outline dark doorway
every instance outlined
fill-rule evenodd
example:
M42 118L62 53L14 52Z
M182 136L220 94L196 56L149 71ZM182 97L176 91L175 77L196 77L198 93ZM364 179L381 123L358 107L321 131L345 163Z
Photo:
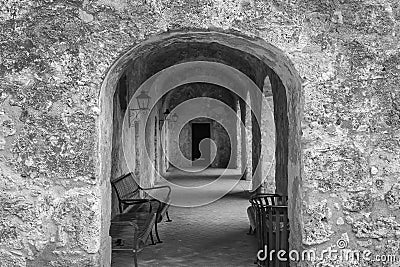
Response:
M192 123L192 155L193 165L198 166L206 166L210 164L210 160L211 154L209 141L201 141L207 138L210 139L211 135L210 123Z

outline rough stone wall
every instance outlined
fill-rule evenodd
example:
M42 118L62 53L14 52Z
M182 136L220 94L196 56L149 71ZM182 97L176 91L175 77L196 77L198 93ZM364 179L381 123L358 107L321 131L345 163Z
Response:
M400 6L397 0L303 1L287 0L267 1L255 0L143 1L109 0L61 1L39 0L0 0L0 38L1 142L0 261L3 266L92 266L107 265L100 256L100 181L96 175L98 100L100 86L107 70L123 51L152 35L171 29L175 30L188 28L234 30L242 34L261 37L284 51L294 63L304 81L303 156L304 216L304 246L322 250L333 244L340 238L348 238L350 248L368 248L377 253L399 254L400 208L399 187L400 146L399 35ZM334 266L346 266L346 263L334 262ZM372 263L363 263L359 266L372 266Z

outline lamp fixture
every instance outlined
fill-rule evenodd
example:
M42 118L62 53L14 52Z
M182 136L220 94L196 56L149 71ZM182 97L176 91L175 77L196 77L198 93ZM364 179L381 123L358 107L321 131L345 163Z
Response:
M145 111L149 109L149 106L151 97L144 91L143 91L136 97L137 103L139 108L137 108L129 109L129 127L131 127L132 126L131 119L133 116L133 121L136 121L138 116L141 111Z
M167 108L163 114L163 118L162 119L160 118L159 120L160 124L160 128L164 122L167 121L173 122L177 122L178 118L179 118L177 114L175 113L174 113L170 116L170 112ZM168 118L169 116L171 117L169 118Z
M175 112L171 117L171 121L173 122L177 122L178 118L178 116Z

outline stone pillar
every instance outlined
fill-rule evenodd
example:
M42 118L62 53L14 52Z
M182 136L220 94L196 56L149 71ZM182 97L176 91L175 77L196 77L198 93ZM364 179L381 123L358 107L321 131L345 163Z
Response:
M252 123L251 112L252 114L251 107L251 102L249 93L248 92L246 103L250 105L246 105L245 114L245 120L246 140L246 180L252 180Z
M263 165L262 168L262 176L264 180L262 187L262 191L266 193L275 193L276 188L275 183L275 131L274 110L273 95L271 83L268 76L264 79L263 90L263 94L261 118L261 145L262 143L261 152Z
M170 166L170 162L169 159L172 155L170 153L170 148L169 150L170 144L170 136L168 120L167 122L166 119L163 123L164 132L165 140L165 144L164 142L165 148L165 156L166 154L165 161L165 167L167 171Z
M230 129L227 129L228 133L228 137L230 135L232 136L231 143L231 149L230 154L231 152L230 159L229 168L234 169L238 168L238 142L239 144L238 138L239 134L238 133L238 120L237 116L232 116L232 115L228 113L228 119L227 123L228 123ZM232 104L232 108L237 108L237 104L235 107L233 103Z
M161 147L162 145L161 154L162 169L164 173L167 171L168 167L168 162L167 157L168 159L167 146L167 139L165 127L164 122L165 124L164 120L163 122L160 122L159 128L160 126L161 142Z
M263 183L263 191L267 193L275 193L276 188L275 183L275 125L273 117L273 99L272 95L265 96L264 94L262 106L261 125L261 145L262 143L261 152L263 165L262 168L262 176L264 180Z
M261 121L257 121L257 117L259 120L261 117L261 111L262 99L251 99L252 110L253 112L251 115L251 125L252 125L251 129L252 137L251 141L252 147L252 154L251 152L252 161L251 166L252 164L252 191L257 190L257 192L261 192L261 185L263 180L262 173L262 160L260 160L261 154L261 130L260 132Z
M245 127L246 123L246 105L244 101L240 99L239 101L240 109L240 117L241 121L240 125L241 139L240 143L241 149L241 173L243 173L242 179L247 179L247 132Z
M241 111L240 102L239 98L236 98L236 116L237 114L236 121L236 131L237 135L236 142L236 152L237 150L236 157L236 169L241 170L242 166L242 135L241 131L242 131L241 115Z
M275 170L276 193L284 195L288 195L288 140L289 128L287 114L287 105L286 90L279 77L273 72L269 74L273 93L274 111L274 116L276 131L277 132L276 139L275 158L276 166Z

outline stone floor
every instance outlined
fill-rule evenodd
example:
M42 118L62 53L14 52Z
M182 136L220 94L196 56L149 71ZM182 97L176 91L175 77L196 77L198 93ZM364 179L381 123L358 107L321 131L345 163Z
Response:
M249 205L248 198L249 194L247 190L250 185L245 181L239 181L230 192L220 199L209 204L196 207L178 207L174 206L170 208L171 223L164 222L160 224L159 230L163 243L146 247L138 254L139 266L143 267L158 266L205 266L209 267L216 266L255 266L253 262L256 254L256 238L246 234L248 230L248 222L246 209ZM199 187L197 192L205 195L210 194L214 197L217 191L225 192L227 184L232 183L232 176L226 176L213 182L213 190L209 191L208 187ZM207 184L211 179L205 175L185 177L179 175L175 177L170 177L169 181L187 186L191 184ZM132 252L122 252L112 252L112 267L133 266Z

